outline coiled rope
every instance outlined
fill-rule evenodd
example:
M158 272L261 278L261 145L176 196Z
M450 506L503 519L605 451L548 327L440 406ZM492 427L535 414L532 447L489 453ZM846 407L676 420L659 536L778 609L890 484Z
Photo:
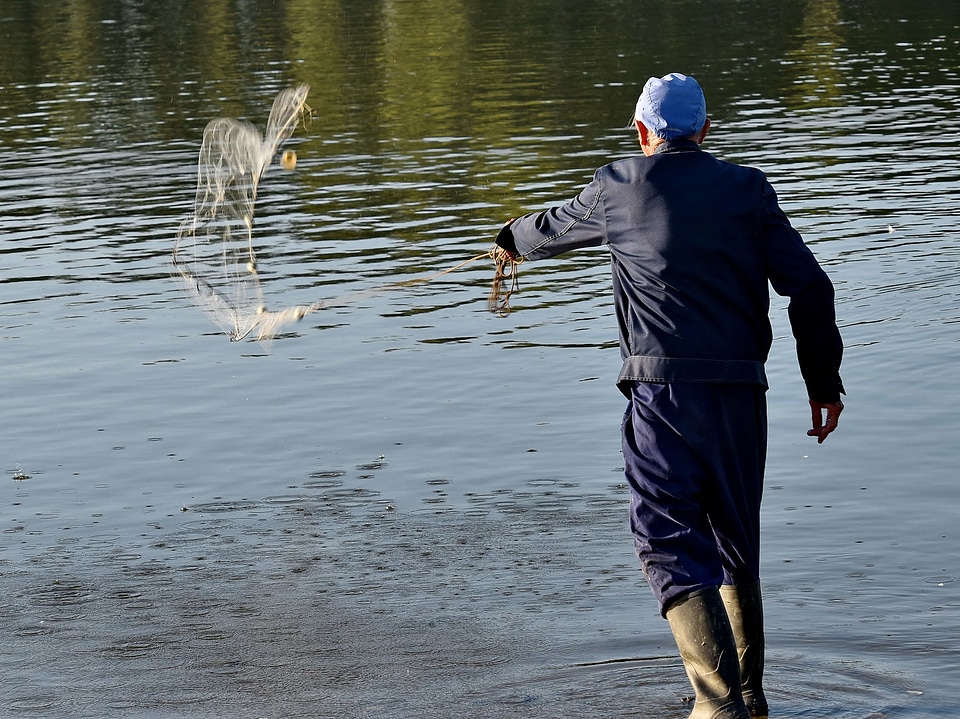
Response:
M519 257L509 252L498 245L494 245L489 254L495 264L495 273L488 299L488 310L495 313L499 316L504 317L510 313L510 297L519 288L518 279L518 267L523 261L523 257Z

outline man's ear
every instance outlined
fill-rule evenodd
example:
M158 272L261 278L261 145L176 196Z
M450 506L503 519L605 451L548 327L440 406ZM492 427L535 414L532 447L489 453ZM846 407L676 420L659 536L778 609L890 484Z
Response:
M657 138L649 128L637 119L637 139L640 143L640 148L647 157L651 156L658 145Z
M695 139L698 144L702 144L710 129L711 123L709 117L705 121L703 126L700 131L696 134Z
M635 120L635 123L638 134L638 141L641 145L641 146L646 144L649 131L643 123L639 120Z

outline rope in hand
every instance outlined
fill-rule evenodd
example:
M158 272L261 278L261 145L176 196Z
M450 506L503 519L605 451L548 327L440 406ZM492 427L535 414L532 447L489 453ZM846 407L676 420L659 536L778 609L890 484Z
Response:
M495 273L490 293L488 297L488 310L503 317L510 313L509 301L512 294L519 288L517 274L517 266L523 262L523 258L514 255L496 244L487 252L473 257L443 271L427 277L423 277L392 283L386 287L410 286L430 281L452 272L476 261L486 258L492 259L495 264Z
M518 289L517 267L524 260L495 244L488 252L478 255L436 274L387 284L373 289L311 304L291 307L278 311L268 311L263 305L257 309L256 318L246 329L236 326L231 334L231 341L239 341L257 328L259 341L273 339L279 329L287 324L297 321L308 315L320 310L393 288L417 285L440 277L481 259L489 258L494 260L496 270L488 301L488 309L502 317L510 313L509 301L512 293ZM204 293L199 280L195 280L197 292ZM211 296L217 297L216 292L210 287ZM184 275L188 280L193 277Z

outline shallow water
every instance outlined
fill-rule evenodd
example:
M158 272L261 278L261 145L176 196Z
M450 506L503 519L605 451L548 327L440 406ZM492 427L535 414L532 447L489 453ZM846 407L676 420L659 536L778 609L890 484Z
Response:
M767 171L789 213L835 281L846 352L843 372L849 395L841 429L822 447L806 439L807 411L782 302L773 303L776 340L769 365L771 438L763 522L770 697L777 717L953 717L960 670L960 540L956 527L956 382L960 288L953 193L960 171L956 134L960 12L950 3L740 2L724 8L693 1L671 3L655 32L613 0L585 9L571 3L281 2L266 10L247 3L192 6L122 2L18 2L0 7L0 334L3 494L0 500L4 715L30 717L421 717L686 717L688 687L668 633L630 551L618 434L623 402L613 386L619 360L604 254L591 251L521 268L521 289L505 319L485 311L492 266L484 259L428 282L397 289L388 284L433 275L486 251L503 219L574 194L600 163L636 151L625 124L645 77L681 68L701 78L715 124L706 149ZM243 116L262 126L274 93L297 80L310 83L314 120L296 133L297 172L269 172L261 187L255 237L268 306L360 296L306 318L268 346L230 341L180 292L169 259L176 228L192 207L201 129L215 115Z

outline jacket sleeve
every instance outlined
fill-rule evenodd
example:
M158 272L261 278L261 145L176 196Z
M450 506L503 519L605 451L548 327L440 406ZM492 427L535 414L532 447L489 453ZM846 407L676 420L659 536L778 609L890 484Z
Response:
M552 257L573 249L601 245L606 239L605 217L602 208L602 185L598 173L590 184L573 199L561 205L517 218L501 229L496 241L498 245L529 260L537 260Z
M799 367L810 399L822 403L838 402L844 390L839 373L843 350L842 339L836 323L833 284L780 208L773 188L765 181L762 222L767 254L768 275L774 291L790 298L788 314L796 344Z

